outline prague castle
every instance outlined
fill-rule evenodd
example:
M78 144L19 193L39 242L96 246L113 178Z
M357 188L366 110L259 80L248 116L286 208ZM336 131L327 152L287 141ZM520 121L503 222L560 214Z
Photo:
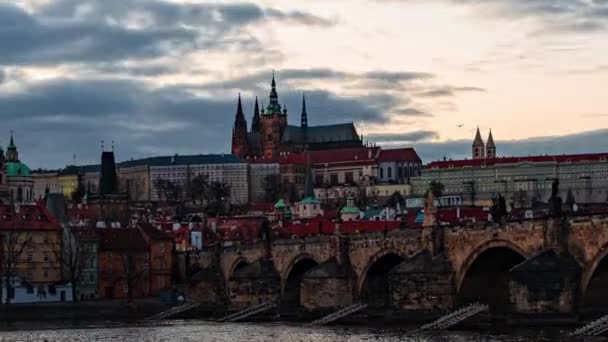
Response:
M351 147L362 147L363 143L353 123L340 124L321 126L309 126L305 99L303 96L300 126L289 125L287 109L280 104L274 74L273 74L268 106L260 110L256 96L252 125L249 131L243 111L240 94L238 100L237 109L232 136L232 154L242 158L258 158L273 159L281 155L293 152L300 152L306 149L311 150L318 150Z

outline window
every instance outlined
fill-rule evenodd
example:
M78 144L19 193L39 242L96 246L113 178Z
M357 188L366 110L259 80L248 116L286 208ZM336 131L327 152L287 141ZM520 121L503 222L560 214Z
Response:
M48 270L44 270L44 278L48 278Z
M381 179L384 178L384 174L383 170L384 170L381 166L380 171L380 177Z
M49 257L48 254L45 253L44 256L44 261L47 262L49 261Z
M392 178L392 167L388 167L387 170L387 174L388 178Z
M349 172L345 173L345 182L348 184L353 184L354 182L354 177L353 172Z
M33 262L33 256L32 254L28 254L27 259L28 262Z
M338 175L336 174L331 174L330 177L330 181L331 185L337 185L338 183Z
M159 245L159 251L162 253L164 253L164 242L160 242Z

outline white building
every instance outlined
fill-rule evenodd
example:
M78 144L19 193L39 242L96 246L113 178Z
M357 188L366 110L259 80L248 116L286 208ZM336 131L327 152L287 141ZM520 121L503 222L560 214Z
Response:
M66 302L72 302L72 288L71 283L58 284L52 285L46 285L35 286L30 284L22 278L16 276L11 279L12 285L10 302L14 304L39 303ZM5 277L2 280L2 304L6 303L7 289L6 290Z

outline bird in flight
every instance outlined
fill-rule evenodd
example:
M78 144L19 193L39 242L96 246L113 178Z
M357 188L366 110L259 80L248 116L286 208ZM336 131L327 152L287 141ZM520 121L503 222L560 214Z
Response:
M460 124L459 123L458 128L460 128L464 126L464 124Z

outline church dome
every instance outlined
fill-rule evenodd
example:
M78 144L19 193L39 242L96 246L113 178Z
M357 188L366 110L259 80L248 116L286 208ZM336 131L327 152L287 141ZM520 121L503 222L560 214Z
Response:
M19 161L15 162L7 162L6 165L6 173L8 177L16 177L31 176L31 171L29 167L25 164Z

